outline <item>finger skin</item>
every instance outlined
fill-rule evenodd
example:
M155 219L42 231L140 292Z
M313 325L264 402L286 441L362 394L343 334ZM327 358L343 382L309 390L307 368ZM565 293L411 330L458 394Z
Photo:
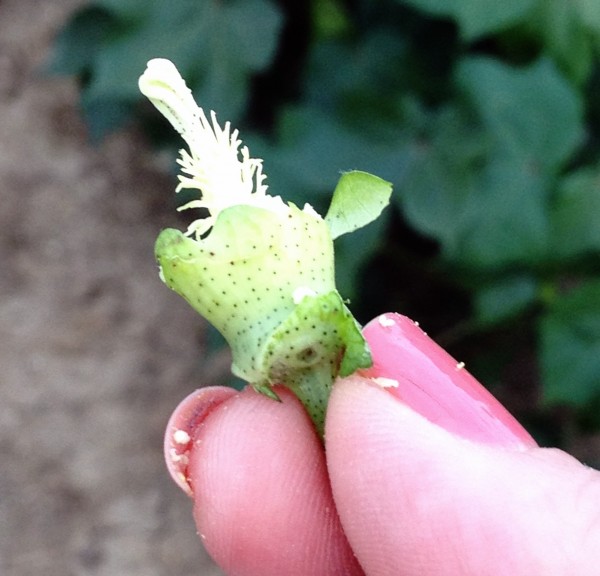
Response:
M335 501L345 532L366 573L370 576L505 576L529 576L536 573L551 576L590 576L600 573L600 475L560 451L537 448L505 449L473 442L450 433L411 410L389 392L361 377L352 377L336 384L330 401L326 426L326 454Z
M189 462L190 452L196 444L192 441L197 438L197 434L203 422L211 412L215 410L228 399L236 395L235 389L219 386L207 387L195 391L182 400L171 416L167 425L164 441L164 455L167 468L173 480L188 496L193 497L191 482L189 475Z
M203 389L182 402L169 423L165 448L170 472L182 489L194 497L196 525L210 553L228 575L363 574L342 533L338 517L368 576L454 576L597 575L600 559L600 475L560 451L537 448L530 436L471 376L404 317L385 314L385 323L364 328L376 362L373 369L335 383L326 423L326 470L324 450L300 404L287 391L277 389L284 402L278 404L249 390L239 394L224 388ZM386 389L372 380L380 377L398 386ZM330 474L336 512L326 471Z
M322 445L300 403L284 389L276 389L283 402L275 402L248 389L227 399L207 416L194 432L193 446L190 451L188 475L194 499L194 515L199 533L208 551L226 574L235 576L356 575L363 574L343 534L331 495Z

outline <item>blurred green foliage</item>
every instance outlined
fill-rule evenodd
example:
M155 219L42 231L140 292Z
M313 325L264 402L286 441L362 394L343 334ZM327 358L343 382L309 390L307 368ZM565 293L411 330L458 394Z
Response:
M80 77L82 106L93 137L99 139L131 118L149 112L138 93L137 79L149 58L161 56L174 60L202 106L239 126L254 156L264 157L271 190L301 204L307 200L324 211L341 170L360 169L394 182L393 207L376 224L338 240L341 293L352 296L361 318L393 308L419 320L510 404L517 390L532 401L525 408L513 399L511 408L536 417L557 407L600 428L600 412L591 418L586 406L599 405L600 377L600 3L595 0L353 0L271 1L265 0L97 0L76 14L57 38L51 70ZM158 130L165 127L145 118L144 124Z

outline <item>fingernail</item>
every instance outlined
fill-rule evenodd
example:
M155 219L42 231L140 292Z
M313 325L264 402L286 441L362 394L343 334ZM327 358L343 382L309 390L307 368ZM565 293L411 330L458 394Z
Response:
M362 375L372 379L409 407L437 425L458 436L481 443L506 447L524 448L538 445L529 434L518 422L465 368L464 364L455 360L429 337L415 322L402 315L389 313L380 316L368 324L363 331L372 351L374 363L370 369L361 371Z
M222 387L209 387L197 390L185 398L177 407L170 418L166 429L164 441L164 452L167 468L174 481L188 496L193 497L193 492L187 471L190 453L198 431L202 423L214 409L237 393L235 389Z

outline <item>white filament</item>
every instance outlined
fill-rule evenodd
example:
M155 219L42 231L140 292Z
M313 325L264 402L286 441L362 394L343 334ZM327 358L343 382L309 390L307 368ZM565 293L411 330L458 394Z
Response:
M210 122L202 108L197 105L190 90L173 63L165 59L153 59L148 62L147 68L139 80L139 88L180 134L187 143L189 150L180 150L181 155L178 160L182 173L179 177L178 191L184 188L200 189L202 198L190 202L179 209L206 208L211 216L194 222L189 226L187 234L199 238L210 229L219 213L227 207L243 204L257 206L277 211L288 210L281 198L267 195L264 181L266 177L262 172L262 160L250 158L248 148L242 145L237 129L231 132L230 122L226 122L223 129L218 125L215 112L210 112Z

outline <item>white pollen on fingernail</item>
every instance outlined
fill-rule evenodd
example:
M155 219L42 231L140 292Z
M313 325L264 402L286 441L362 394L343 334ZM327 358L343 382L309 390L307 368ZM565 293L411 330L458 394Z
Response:
M399 382L397 380L389 378L383 377L375 377L377 378L372 378L372 381L379 385L380 387L385 388L396 388L399 386Z
M188 453L179 454L173 447L170 451L170 455L171 461L175 464L179 464L183 466L187 466L189 464L189 460Z
M386 327L390 327L395 325L395 321L393 319L389 318L385 315L382 315L378 317L378 321L381 326Z
M175 443L183 445L188 444L191 439L191 438L185 430L179 429L173 433L173 439Z
M463 362L459 362L458 364L457 362L456 369L458 371L464 369L465 365L465 363Z
M418 327L420 326L419 322L418 321L414 321L414 325Z

